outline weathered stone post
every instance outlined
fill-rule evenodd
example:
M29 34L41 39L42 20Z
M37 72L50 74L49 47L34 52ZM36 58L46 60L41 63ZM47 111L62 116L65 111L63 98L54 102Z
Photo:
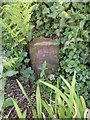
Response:
M30 43L29 49L31 62L32 67L34 70L37 78L38 77L39 79L40 69L41 66L44 62L45 61L47 62L47 66L46 75L53 73L58 67L59 65L59 46L57 46L53 44L53 40L49 38L35 38L37 39L33 39Z

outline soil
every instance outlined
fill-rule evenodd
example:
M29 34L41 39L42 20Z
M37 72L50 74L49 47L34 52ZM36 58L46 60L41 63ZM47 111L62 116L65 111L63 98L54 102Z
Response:
M16 99L21 110L21 111L25 111L23 110L27 109L27 118L31 118L29 119L32 120L32 111L30 106L28 102L21 91L16 80L16 78L12 77L13 78L8 78L7 82L6 80L5 93L5 99L12 97L12 98ZM24 88L27 94L31 101L35 101L34 95L33 95L35 92L35 87L30 83L31 84L24 82L23 80L21 81L20 82ZM9 116L7 117L11 119L14 118L18 118L17 114L15 110L14 106L12 106L7 108L6 108L4 112L4 115L7 116Z

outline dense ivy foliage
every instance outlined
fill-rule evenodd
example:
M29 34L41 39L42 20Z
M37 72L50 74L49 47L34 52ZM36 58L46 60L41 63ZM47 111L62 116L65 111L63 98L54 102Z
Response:
M86 100L89 100L89 97L88 90L90 86L90 74L89 76L90 68L90 49L89 51L90 45L89 35L90 11L89 13L90 3L88 2L84 3L75 3L67 2L69 3L61 2L46 2L48 3L43 2L27 3L20 2L17 2L13 3L3 3L1 8L1 12L0 14L2 17L1 21L3 26L2 30L3 34L2 33L3 45L3 56L6 61L8 61L6 65L5 66L5 70L13 69L18 71L21 78L22 79L26 81L31 80L31 81L36 79L35 78L33 74L33 71L30 65L30 61L28 51L28 42L32 40L32 38L38 37L41 36L45 37L49 37L55 40L56 40L56 45L57 43L60 47L60 67L58 68L58 72L71 80L71 74L72 76L74 70L76 70L77 74L77 81L76 90L85 97ZM61 85L64 90L66 91L68 90L64 87L64 83L62 81ZM88 104L90 104L89 101Z

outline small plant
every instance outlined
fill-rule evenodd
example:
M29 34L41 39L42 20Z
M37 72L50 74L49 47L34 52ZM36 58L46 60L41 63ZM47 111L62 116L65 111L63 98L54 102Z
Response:
M22 112L19 107L17 101L13 98L7 98L4 102L2 109L4 114L5 107L6 108L14 105L16 112L18 116L18 118L24 118L22 119L26 118L27 110L26 109ZM6 116L3 116L3 118L8 118L7 114Z
M4 89L6 81L6 78L9 77L10 77L18 73L17 71L13 70L6 70L8 71L4 72L4 67L7 67L5 66L9 64L10 65L12 64L7 63L9 62L5 61L5 60L1 55L0 57L0 119L2 119L3 115L3 106L5 101L4 100L4 96L5 92ZM8 102L8 104L9 104L9 103Z
M58 119L63 118L72 118L70 119L79 118L86 118L90 119L89 116L90 116L89 112L90 110L86 108L86 104L83 97L81 95L80 97L76 94L75 89L76 77L76 73L74 73L74 74L71 85L60 75L60 77L58 77L57 82L57 86L55 86L49 83L43 81L42 79L37 82L36 95L36 106L33 106L23 87L19 81L17 80L19 86L22 92L26 98L32 108L33 116L33 118L60 118ZM40 90L40 84L42 84L48 87L53 90L54 90L54 97L56 98L52 99L51 95L49 100L46 100L48 101L42 99L40 92L43 92L41 91ZM59 89L60 85L60 79L62 79L65 83L69 91L67 95L67 93L64 93ZM24 114L24 118L26 115L26 109L24 113L23 113L20 112L20 109L19 109L16 101L12 99L14 105L18 116L20 119L20 115L22 118L23 114Z
M49 115L47 116L46 116L45 112L44 113L44 117L45 116L50 118L84 118L84 113L86 109L86 105L83 97L81 95L80 97L76 94L75 89L76 78L74 77L76 77L76 73L74 73L74 74L71 85L60 75L60 78L58 79L57 80L57 87L52 85L53 84L50 84L41 80L39 80L40 82L41 83L53 90L56 92L54 92L55 98L54 100L50 98L49 102L47 101L45 101L41 99L42 108L44 107L46 110L48 114ZM64 94L59 88L60 84L59 80L61 78L65 83L69 91L68 94L64 92Z
M26 82L30 81L29 80L33 83L35 79L34 72L31 67L26 68L26 66L24 69L24 65L20 72L20 79L25 81Z

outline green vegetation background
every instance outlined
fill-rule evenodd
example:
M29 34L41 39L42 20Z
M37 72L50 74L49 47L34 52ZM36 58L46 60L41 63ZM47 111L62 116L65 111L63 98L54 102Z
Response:
M35 80L34 72L32 69L30 65L30 61L28 49L28 44L33 38L42 36L45 37L49 37L55 40L56 44L60 46L60 55L59 59L60 61L60 65L56 74L58 75L59 73L68 78L69 82L70 82L74 71L78 72L77 73L77 78L76 89L81 96L82 94L84 98L85 98L88 105L89 106L90 106L90 102L89 101L90 97L88 91L90 87L90 41L89 37L90 25L90 2L85 2L87 3L81 2L74 3L68 2L69 3L63 2L31 2L33 3L25 2L6 2L1 4L0 11L0 17L1 15L0 21L2 24L2 44L3 50L2 52L3 60L7 62L4 63L4 71L11 71L13 70L18 72L18 75L22 80L34 82ZM61 82L62 89L66 92L67 90L64 86L64 82Z

